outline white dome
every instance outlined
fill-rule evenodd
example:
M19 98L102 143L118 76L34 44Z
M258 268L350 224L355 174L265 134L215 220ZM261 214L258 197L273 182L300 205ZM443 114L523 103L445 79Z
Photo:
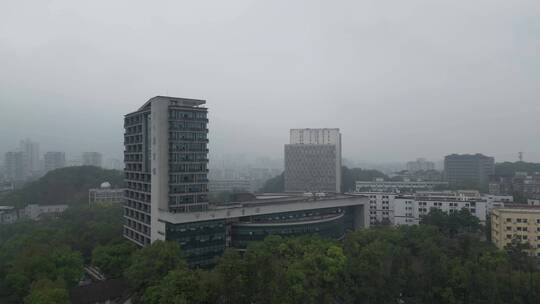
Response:
M99 186L102 188L111 188L111 184L108 182L104 182Z

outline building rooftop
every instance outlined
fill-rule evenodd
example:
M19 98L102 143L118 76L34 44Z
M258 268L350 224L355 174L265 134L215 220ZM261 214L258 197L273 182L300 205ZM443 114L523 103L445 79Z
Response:
M144 105L139 108L139 111L149 106L152 102L157 101L170 101L174 103L179 106L183 106L194 107L202 105L206 103L206 101L204 100L185 98L166 96L156 96L154 97L149 99Z

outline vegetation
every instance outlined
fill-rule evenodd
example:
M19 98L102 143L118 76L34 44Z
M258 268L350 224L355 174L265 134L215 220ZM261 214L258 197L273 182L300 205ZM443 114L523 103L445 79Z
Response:
M2 198L3 202L6 204L21 208L30 203L46 205L56 204L79 205L88 204L88 189L99 187L102 182L107 181L113 185L119 187L123 186L123 172L116 170L107 170L91 166L80 166L78 167L67 167L51 171L37 181L32 182Z
M519 162L511 162L495 163L495 176L507 176L511 177L515 175L516 172L525 172L529 173L540 172L540 163L535 163L523 162L517 161Z
M83 272L83 266L93 260L109 274L113 273L117 269L126 269L133 246L121 239L122 225L122 210L120 206L99 206L91 207L85 206L69 208L59 219L48 219L37 222L25 221L9 225L0 225L0 303L68 303L66 297L68 288L75 286L82 276ZM108 261L104 256L108 254L115 258Z
M485 241L478 220L466 211L449 214L434 210L423 218L420 226L385 227L368 229L348 234L341 242L310 236L296 238L268 237L265 241L251 244L244 253L228 249L213 269L190 269L183 258L179 243L158 241L140 251L121 239L121 209L117 206L72 208L60 218L36 222L23 222L0 227L0 303L69 303L68 290L81 278L84 264L92 264L100 268L109 278L118 277L128 280L133 291L135 303L165 304L172 303L257 303L262 304L285 303L363 303L367 304L388 303L439 303L446 304L469 303L540 303L540 272L538 260L525 254L528 246L515 242L503 252Z
M284 187L285 189L284 182L284 173L283 173L279 175L266 181L262 188L258 191L260 192L265 193L279 193L284 192Z

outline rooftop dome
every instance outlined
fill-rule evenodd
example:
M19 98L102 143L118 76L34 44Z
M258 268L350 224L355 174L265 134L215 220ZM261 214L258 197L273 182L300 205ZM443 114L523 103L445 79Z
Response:
M102 188L111 188L111 184L108 182L104 182L99 186Z

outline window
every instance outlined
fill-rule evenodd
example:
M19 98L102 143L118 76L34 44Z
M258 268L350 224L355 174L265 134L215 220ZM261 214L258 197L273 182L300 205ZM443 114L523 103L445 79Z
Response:
M506 220L507 222L511 222L513 220L511 218L507 218Z

